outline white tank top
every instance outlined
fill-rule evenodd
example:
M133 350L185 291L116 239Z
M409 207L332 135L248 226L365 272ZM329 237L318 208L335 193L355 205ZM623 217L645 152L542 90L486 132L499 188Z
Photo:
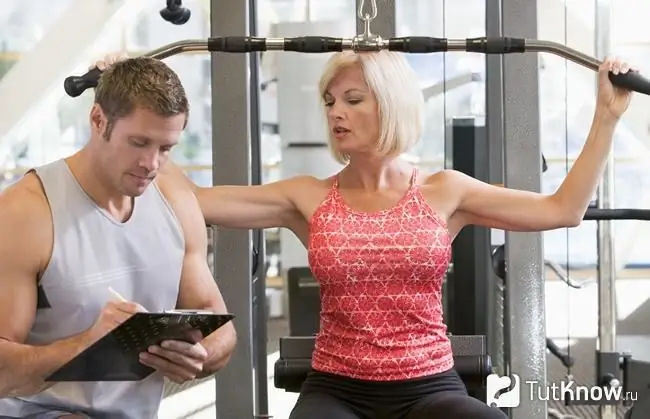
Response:
M124 224L115 220L85 193L63 159L34 170L41 181L51 209L54 231L54 244L51 259L39 282L39 307L26 344L43 345L81 333L93 325L104 305L113 298L108 289L113 288L127 299L138 303L151 311L172 309L176 306L184 252L184 237L180 226L172 210L155 183L136 199L132 217ZM34 397L0 399L0 415L23 417L30 415L47 417L54 413L82 413L94 418L156 418L163 391L164 378L156 372L140 382L58 383Z

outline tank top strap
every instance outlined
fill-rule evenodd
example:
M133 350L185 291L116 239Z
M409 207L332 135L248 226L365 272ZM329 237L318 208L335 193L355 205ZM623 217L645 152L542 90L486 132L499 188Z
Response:
M319 210L324 208L330 211L329 205L341 205L343 201L342 197L340 196L339 189L339 173L333 176L331 185L324 199L319 206Z
M409 184L411 187L417 184L418 173L419 172L417 167L414 167L412 171L411 177L409 183Z

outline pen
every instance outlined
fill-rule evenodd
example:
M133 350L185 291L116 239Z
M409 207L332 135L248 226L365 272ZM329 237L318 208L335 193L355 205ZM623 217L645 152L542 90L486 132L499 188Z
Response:
M121 302L127 302L129 301L125 298L119 293L111 287L109 285L108 290L115 298ZM146 312L147 311L143 306L141 309Z
M127 300L120 294L111 287L109 285L108 290L115 298L122 302L126 302Z

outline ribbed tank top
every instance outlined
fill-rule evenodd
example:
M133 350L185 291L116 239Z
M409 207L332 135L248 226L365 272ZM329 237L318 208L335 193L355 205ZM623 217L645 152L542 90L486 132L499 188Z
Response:
M441 293L443 281L451 257L451 239L444 221L436 214L425 200L415 180L418 172L414 171L407 192L393 208L375 212L360 212L349 207L341 196L336 177L327 196L315 212L311 220L308 253L310 267L320 286L321 311L319 331L312 360L312 368L319 371L362 380L383 381L404 380L431 375L449 370L453 367L453 357L443 318Z
M174 308L176 304L184 255L184 236L175 215L155 183L136 199L131 219L123 223L116 221L103 209L97 206L81 187L63 159L34 170L42 183L51 211L54 233L53 251L49 263L39 282L39 307L26 344L43 345L81 333L93 325L104 305L113 298L109 286L129 300L140 304L150 311L160 311ZM163 394L164 378L157 372L140 382L96 382L82 383L68 382L58 383L41 393L31 397L0 399L0 415L23 417L30 415L41 417L59 417L53 413L80 413L95 418L124 418L151 419L157 417L159 405Z

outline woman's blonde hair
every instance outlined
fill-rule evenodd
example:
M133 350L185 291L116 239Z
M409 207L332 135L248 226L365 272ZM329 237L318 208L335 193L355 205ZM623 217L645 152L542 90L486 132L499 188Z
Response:
M385 51L356 53L351 51L335 53L327 62L319 83L319 92L323 101L331 82L340 72L350 67L357 65L361 67L365 81L377 100L379 113L380 131L377 147L378 152L384 155L399 155L408 150L419 141L423 128L423 119L424 99L416 75L401 53ZM347 164L350 156L337 150L334 144L331 131L327 131L331 150L336 160L342 164Z

